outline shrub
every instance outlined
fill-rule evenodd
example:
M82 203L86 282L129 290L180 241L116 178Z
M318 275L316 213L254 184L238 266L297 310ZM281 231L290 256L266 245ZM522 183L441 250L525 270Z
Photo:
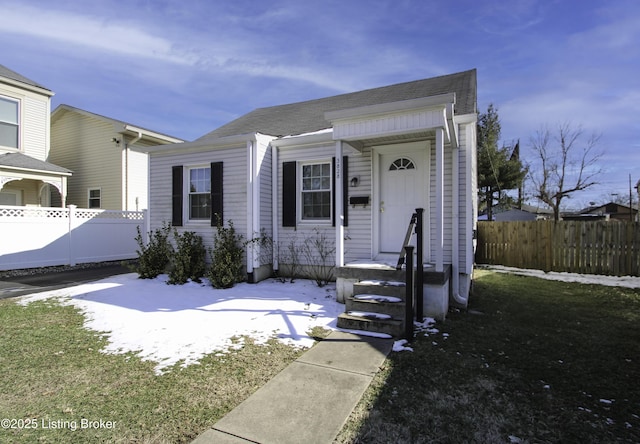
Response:
M244 276L242 270L243 266L244 240L242 235L237 234L231 221L228 222L229 228L223 227L221 221L218 219L217 230L214 240L214 247L209 250L212 263L207 274L207 276L214 288L229 288L244 280Z
M165 270L169 262L172 251L172 247L168 241L168 237L170 232L170 225L165 222L162 227L148 233L149 241L145 246L139 225L137 228L137 235L135 239L139 247L136 251L138 255L138 261L131 268L139 274L139 278L144 279L152 279L165 272Z
M170 261L169 284L185 284L189 279L196 282L200 282L205 273L206 265L206 250L203 244L202 237L191 231L187 231L181 234L174 228L174 237L176 246L176 250Z
M306 238L302 248L302 253L306 260L308 268L308 274L310 278L314 280L319 287L323 287L334 279L335 259L335 253L336 249L335 244L329 240L324 232L314 228L314 234Z
M286 244L281 243L278 252L279 261L281 265L286 263L287 267L287 275L278 275L278 279L282 282L286 282L288 277L290 283L294 282L295 278L301 276L300 248L302 248L298 244L295 234Z

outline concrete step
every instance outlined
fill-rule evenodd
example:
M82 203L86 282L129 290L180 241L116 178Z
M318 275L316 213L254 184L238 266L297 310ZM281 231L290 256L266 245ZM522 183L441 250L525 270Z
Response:
M405 307L404 301L399 298L380 295L367 294L365 295L358 295L345 299L345 311L358 311L382 313L387 314L396 319L403 319L404 315Z
M378 295L391 296L399 298L403 301L405 299L406 287L404 282L396 281L374 280L364 280L353 284L353 296L363 294Z
M343 313L338 316L337 322L337 326L342 329L351 330L361 330L371 332L388 334L395 338L399 338L403 333L404 322L396 319L373 319L368 317L354 316L347 313Z

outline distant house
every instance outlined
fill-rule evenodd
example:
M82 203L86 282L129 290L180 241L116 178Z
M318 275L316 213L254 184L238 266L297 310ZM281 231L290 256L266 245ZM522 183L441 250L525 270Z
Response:
M50 153L50 106L51 98L54 94L51 90L5 67L0 64L0 205L35 206L51 206L51 197L64 207L67 191L67 180L73 174L70 170L50 162L48 158Z
M331 259L337 269L338 299L350 297L352 290L341 270L353 263L394 261L398 258L412 213L418 208L425 208L425 261L431 264L431 292L438 298L450 298L457 305L467 305L473 267L473 236L476 218L476 137L477 103L476 70L469 71L303 102L256 109L192 142L148 148L133 148L150 154L150 216L152 230L169 221L180 230L196 231L211 245L217 215L234 222L234 227L248 239L264 231L277 245L288 245L320 232L336 247ZM246 273L249 281L258 281L287 266L286 259L260 250L260 245L251 244L246 250ZM380 274L380 266L372 265L372 275Z
M95 208L115 210L141 210L147 208L148 158L145 153L131 150L132 146L145 147L183 142L183 140L115 119L109 118L67 105L59 105L51 115L51 149L48 159L75 172L68 182L67 203L83 208Z
M551 209L530 205L524 204L519 208L514 207L504 210L495 210L494 208L493 217L494 221L525 221L544 220L553 218L553 213ZM486 214L477 218L480 220L487 220Z
M591 206L583 209L579 212L574 214L567 214L563 215L563 220L608 220L631 221L636 221L638 210L625 205L613 202L610 202L605 204L597 206Z

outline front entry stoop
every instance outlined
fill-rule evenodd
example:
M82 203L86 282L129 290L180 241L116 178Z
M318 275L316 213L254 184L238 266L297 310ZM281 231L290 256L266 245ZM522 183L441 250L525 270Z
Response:
M342 329L360 331L397 338L401 337L404 331L405 298L406 288L405 282L393 280L385 280L365 279L353 284L353 295L345 298L345 313L338 315L337 326Z

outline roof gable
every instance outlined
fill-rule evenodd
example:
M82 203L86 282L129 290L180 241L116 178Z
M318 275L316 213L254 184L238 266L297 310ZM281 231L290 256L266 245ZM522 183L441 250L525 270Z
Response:
M324 98L301 102L257 109L201 137L200 140L257 132L277 137L315 132L332 126L325 118L325 112L433 96L452 92L456 93L455 113L459 115L477 113L477 90L476 69L458 73L371 89Z
M8 68L3 65L0 65L0 76L29 86L38 88L46 90L50 92L52 90L22 75Z

